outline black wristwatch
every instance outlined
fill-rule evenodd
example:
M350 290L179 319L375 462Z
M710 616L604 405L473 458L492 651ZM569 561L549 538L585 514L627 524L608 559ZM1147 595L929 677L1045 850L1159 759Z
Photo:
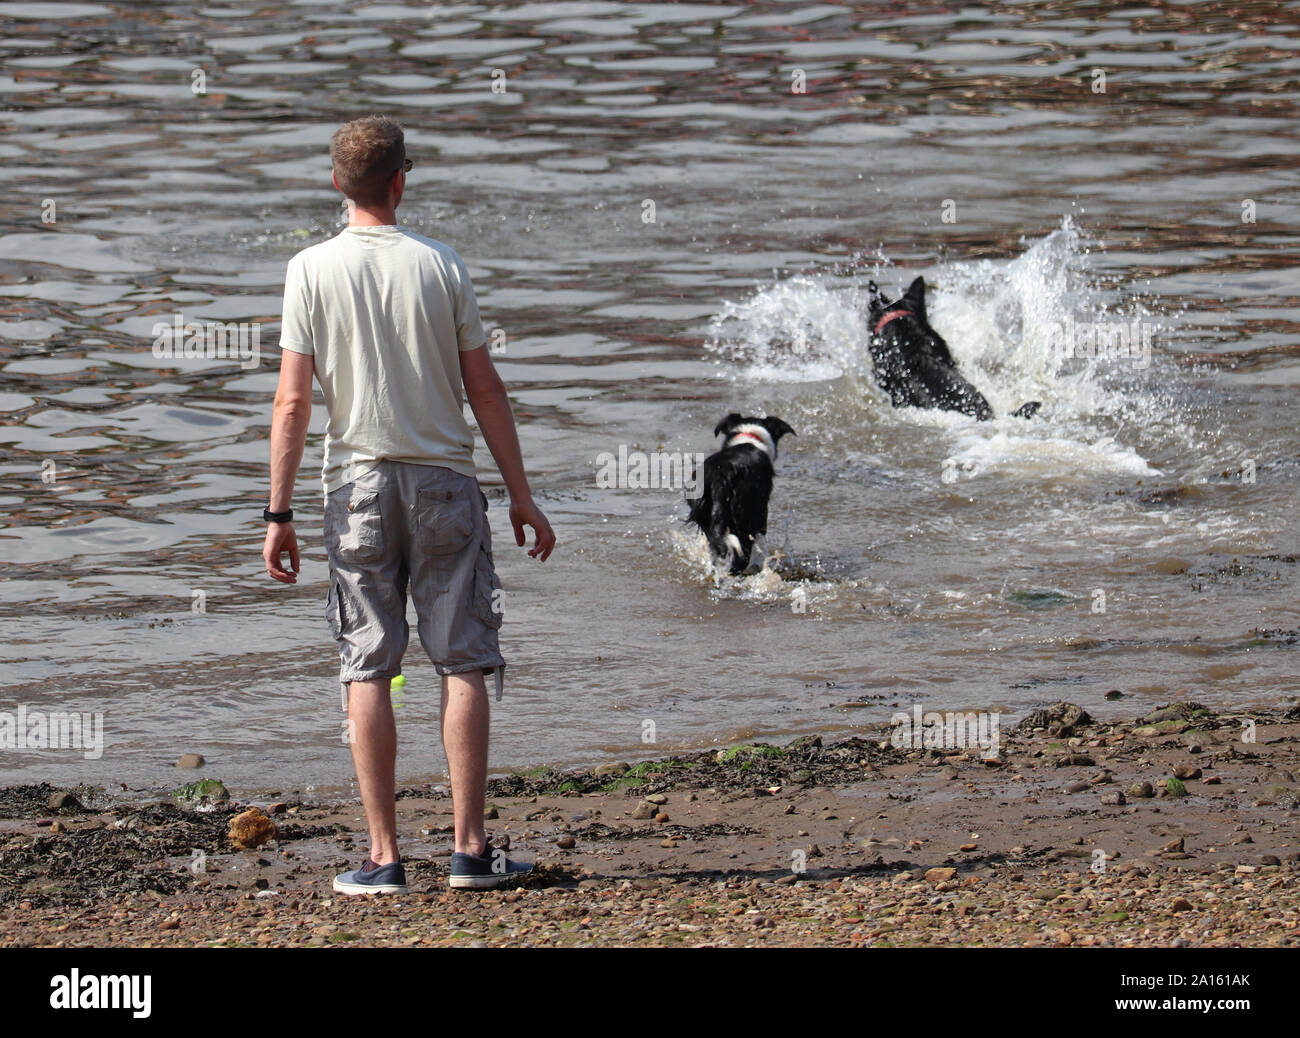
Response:
M281 523L292 522L294 514L292 508L283 512L272 512L268 509L264 508L263 515L263 521L271 523Z

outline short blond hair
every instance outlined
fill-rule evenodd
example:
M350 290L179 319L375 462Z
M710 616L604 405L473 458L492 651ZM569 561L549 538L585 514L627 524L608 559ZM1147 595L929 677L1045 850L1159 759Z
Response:
M404 133L397 121L387 116L372 115L347 122L338 128L332 138L330 152L334 174L342 191L348 198L361 205L384 205L387 200L387 180L403 165L405 158Z

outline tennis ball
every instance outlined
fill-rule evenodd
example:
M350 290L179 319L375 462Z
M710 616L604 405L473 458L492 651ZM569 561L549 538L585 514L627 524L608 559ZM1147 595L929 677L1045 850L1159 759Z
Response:
M405 677L400 674L391 679L391 686L399 688L405 685L406 681Z

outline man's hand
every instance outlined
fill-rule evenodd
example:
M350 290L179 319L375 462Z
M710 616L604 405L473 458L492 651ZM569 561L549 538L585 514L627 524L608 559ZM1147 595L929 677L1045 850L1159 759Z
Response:
M285 523L269 523L263 552L268 574L275 580L290 584L296 583L299 566L299 553L295 530L291 522ZM285 551L289 552L290 570L282 568L281 558Z
M522 546L526 544L525 526L531 527L535 532L534 547L527 552L532 557L539 557L543 562L547 559L554 548L556 541L555 535L545 515L531 499L521 502L511 501L509 513L517 545Z
M488 447L497 464L511 501L509 512L517 545L524 546L526 542L525 526L532 527L536 534L533 548L527 553L532 557L548 558L555 545L555 536L545 516L532 500L525 473L514 420L506 390L493 364L486 344L460 354L461 374L467 398Z
M271 453L271 490L267 507L275 513L291 510L291 498L304 447L312 407L311 384L314 372L314 357L287 349L281 349L279 381L273 409L270 439ZM296 583L299 561L298 545L292 523L270 523L262 551L268 574L277 581L291 584ZM284 551L289 552L291 570L282 568L281 558Z

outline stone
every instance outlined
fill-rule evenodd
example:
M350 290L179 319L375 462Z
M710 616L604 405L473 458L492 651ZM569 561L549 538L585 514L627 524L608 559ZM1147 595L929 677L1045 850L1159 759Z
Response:
M668 797L662 793L655 793L646 796L644 800L650 804L662 806L668 803Z
M1177 913L1192 910L1193 906L1187 899L1179 897L1175 899L1170 906L1170 911Z
M1123 791L1116 790L1101 795L1100 802L1103 806L1122 806L1127 803Z
M557 841L557 847L567 850L572 849L576 846L576 841L574 837L570 835L560 837Z
M956 869L951 867L935 867L927 870L924 875L924 880L932 884L936 884L952 880L956 874Z
M785 748L788 753L804 752L823 747L820 735L808 735L797 738L793 741Z
M71 792L59 791L51 794L48 803L48 809L52 811L85 811L84 807Z
M191 769L195 769L203 767L206 762L204 757L198 754L188 753L181 756L176 763L176 768Z
M657 813L657 806L647 801L643 801L637 805L631 816L633 820L646 820L654 818Z
M1200 778L1202 774L1201 769L1191 764L1183 764L1178 766L1174 770L1174 776L1181 780L1194 780Z
M1148 714L1141 719L1143 723L1152 725L1164 722L1189 720L1195 713L1206 709L1196 702L1179 702L1168 704Z
M210 779L203 779L179 788L173 792L173 796L179 803L192 806L229 801L229 794L224 784L219 781Z
M238 849L252 849L278 837L278 828L259 808L251 808L231 818L228 829L228 839Z
M654 821L661 824L668 822L670 820L670 816L665 812L660 812L655 815Z
M620 776L631 770L630 765L620 762L598 765L593 771L593 776L599 779L615 778Z
M1150 782L1144 782L1131 785L1128 789L1128 796L1136 798L1152 798L1155 794L1153 786Z
M1060 734L1065 730L1072 730L1078 727L1092 723L1092 719L1080 706L1062 701L1047 708L1034 711L1016 725L1014 731L1032 731L1039 728Z

